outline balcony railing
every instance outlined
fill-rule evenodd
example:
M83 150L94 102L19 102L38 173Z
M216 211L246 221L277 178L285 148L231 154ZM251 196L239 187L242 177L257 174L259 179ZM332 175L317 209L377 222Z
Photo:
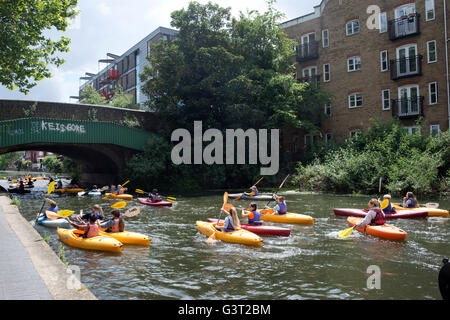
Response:
M420 34L420 13L413 13L407 16L404 16L394 20L390 20L388 23L388 27L389 39L393 41L406 37L415 35Z
M303 77L298 79L298 82L303 83L307 83L305 82L312 83L313 83L319 86L320 82L321 75L312 75L314 76Z
M405 98L397 100L392 100L392 115L400 118L401 119L408 119L417 118L420 116L424 117L423 106L424 97L419 95L419 97Z
M317 41L311 41L308 43L297 46L297 62L301 63L302 62L310 60L317 59L319 56L319 42Z
M394 80L422 75L422 67L423 55L417 55L408 58L404 58L396 60L390 60L391 79Z

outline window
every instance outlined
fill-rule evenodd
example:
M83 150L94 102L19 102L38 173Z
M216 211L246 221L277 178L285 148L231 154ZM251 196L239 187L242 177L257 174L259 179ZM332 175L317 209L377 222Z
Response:
M329 46L329 33L328 29L322 31L322 42L323 48L325 48Z
M306 148L313 145L319 141L320 139L320 135L305 135L304 138L304 147Z
M332 141L333 137L333 134L331 133L326 133L325 140L327 143L331 141Z
M436 40L432 40L427 42L428 64L429 63L433 63L437 61L436 43Z
M440 125L438 124L433 124L435 125L430 125L430 135L433 137L440 137Z
M434 20L435 18L435 5L434 0L426 0L425 2L426 20L427 21Z
M386 50L380 52L380 56L381 72L384 72L389 70L388 55L388 51Z
M380 13L379 17L380 29L380 33L384 33L387 32L387 13L385 12L381 12L383 13Z
M390 108L390 90L388 89L384 89L386 90L382 90L382 110L389 110Z
M326 104L324 107L324 111L325 115L330 116L332 115L331 106L331 104Z
M324 64L323 66L324 82L329 82L330 80L330 64Z
M403 127L407 130L408 134L413 135L420 134L420 127L418 126L412 126L408 127Z
M346 35L348 36L359 33L360 31L360 24L359 20L351 20L353 21L349 21L346 25Z
M438 102L438 86L437 82L432 82L434 83L429 83L429 104L432 105L437 104Z
M363 101L363 97L361 93L354 93L349 95L349 108L351 108L362 107Z
M354 129L356 130L351 130L349 134L350 138L356 137L355 136L359 133L360 133L361 130L359 129Z
M348 72L351 72L356 71L361 69L361 58L358 56L354 56L356 57L352 57L347 60L348 66Z

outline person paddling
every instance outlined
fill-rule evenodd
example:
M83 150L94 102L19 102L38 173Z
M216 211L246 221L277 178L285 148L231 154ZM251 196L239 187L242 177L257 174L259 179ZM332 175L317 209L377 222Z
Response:
M45 201L49 202L50 206L51 207L46 210L56 213L59 211L59 207L57 206L56 202L48 198L48 195L45 199ZM43 217L47 219L48 217L46 215L45 211L41 214L43 214Z
M258 196L259 193L257 188L255 185L251 187L251 193L244 193L245 195L254 196Z
M250 213L246 214L244 209L243 208L241 214L243 218L248 218L248 224L255 225L262 225L261 216L260 212L258 210L257 212L257 207L256 203L251 203L248 209L249 212L250 210Z
M273 194L273 196L277 201L277 203L275 207L271 208L267 206L265 206L265 209L272 209L276 214L281 215L285 215L287 212L287 205L286 205L284 196L279 196L275 194Z
M90 216L89 214L89 221L88 223L78 224L73 222L66 217L65 219L74 227L79 230L84 231L83 238L90 238L94 237L99 236L99 225L96 216L91 214Z
M368 204L369 210L369 211L366 216L360 223L355 226L359 227L363 227L367 225L373 225L378 226L383 225L387 222L386 221L385 215L380 208L380 204L378 200L376 199L371 199Z
M218 226L220 225L216 224L215 228L226 232L232 232L241 227L236 208L234 207L233 207L228 211L222 207L221 212L223 212L228 215L225 219L224 224L223 226Z
M383 196L384 201L388 200L388 204L383 210L383 211L386 215L386 213L395 214L396 212L396 210L394 206L393 207L390 201L391 201L391 195L387 194Z
M162 201L162 200L159 194L158 195L158 191L157 189L153 189L151 193L149 193L149 198L153 203Z
M125 223L123 218L119 210L114 210L110 213L112 214L112 218L109 220L100 224L101 229L102 228L107 228L106 232L112 233L123 232L125 229Z

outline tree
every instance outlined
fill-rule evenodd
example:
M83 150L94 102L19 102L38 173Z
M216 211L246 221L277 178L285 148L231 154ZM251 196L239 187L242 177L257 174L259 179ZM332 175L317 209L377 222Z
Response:
M80 103L85 104L102 105L106 105L107 103L106 99L95 90L92 85L88 85L81 90L80 95Z
M26 94L41 79L52 77L47 65L53 64L58 67L65 61L55 54L69 51L69 39L62 36L59 40L55 41L44 35L45 31L53 28L64 33L69 25L69 20L75 17L78 13L75 9L78 0L0 0L0 7L0 61L0 83L12 90L17 87L22 92Z
M54 173L58 173L62 172L63 168L63 162L56 157L58 156L50 155L52 156L47 156L42 159L42 165L46 167L49 171Z

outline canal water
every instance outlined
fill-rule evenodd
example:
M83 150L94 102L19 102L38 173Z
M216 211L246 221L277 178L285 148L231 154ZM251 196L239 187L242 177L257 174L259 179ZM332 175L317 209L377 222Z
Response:
M341 240L337 235L339 231L348 227L345 218L334 216L333 208L366 208L370 196L352 196L322 195L288 191L279 193L286 196L289 211L310 215L316 220L313 226L272 224L291 228L291 237L263 237L263 247L254 247L217 241L210 245L205 242L207 238L197 230L195 221L217 217L222 203L223 192L194 197L175 195L178 201L172 208L156 208L144 206L138 216L126 218L126 229L151 236L151 247L125 246L121 254L113 254L72 248L61 243L55 230L36 225L36 230L42 235L46 234L50 236L49 244L56 253L62 244L67 262L81 268L81 281L100 299L259 299L263 300L294 299L441 299L437 280L443 257L449 257L450 219L435 217L424 219L401 219L388 222L408 232L407 240L402 242L383 240L355 232L347 238ZM16 195L20 201L20 212L32 225L37 212L41 208L48 181L37 181L32 193L24 195ZM106 206L105 213L109 218L112 201L99 198L50 194L62 209L87 211L95 204ZM379 289L371 289L368 280L374 274L374 270L380 270ZM450 200L432 199L427 202L440 202L440 208L450 209ZM135 198L124 210L140 204ZM235 204L247 206L250 202L241 200ZM2 179L0 185L7 188L7 183Z

